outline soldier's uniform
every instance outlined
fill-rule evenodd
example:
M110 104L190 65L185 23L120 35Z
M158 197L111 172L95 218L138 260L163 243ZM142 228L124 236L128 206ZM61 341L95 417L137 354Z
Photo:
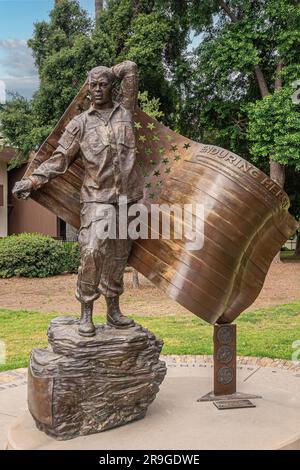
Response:
M64 173L80 153L85 170L85 174L80 196L81 208L81 225L78 239L81 251L81 262L79 270L76 296L81 302L86 303L93 301L102 293L107 297L119 296L123 291L123 276L131 247L131 239L113 239L102 235L115 209L118 217L120 197L126 196L129 204L137 201L143 197L143 180L136 164L135 147L135 139L133 115L137 96L137 66L129 60L111 68L114 76L122 78L119 101L115 102L111 110L95 110L92 105L89 110L74 118L67 126L52 157L38 167L32 174L34 183L37 188L56 176Z

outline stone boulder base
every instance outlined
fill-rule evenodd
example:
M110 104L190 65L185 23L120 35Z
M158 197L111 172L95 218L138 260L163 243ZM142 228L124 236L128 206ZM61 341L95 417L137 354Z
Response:
M28 406L38 428L56 439L62 440L107 430L144 417L148 407L154 400L166 373L166 366L159 358L163 343L149 331L139 325L123 330L113 328L107 325L97 325L95 337L83 337L78 334L78 320L72 317L58 317L50 323L48 331L49 344L47 349L33 349L30 358L28 386Z

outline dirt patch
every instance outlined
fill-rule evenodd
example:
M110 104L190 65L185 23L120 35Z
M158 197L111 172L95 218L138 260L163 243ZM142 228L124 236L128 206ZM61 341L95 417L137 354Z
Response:
M265 281L262 291L256 300L248 310L252 310L264 307L294 302L300 300L300 261L288 261L276 264L272 264Z
M74 296L77 275L62 275L41 279L14 278L10 279L0 279L0 307L18 310L27 310L73 314L79 314L80 305ZM156 288L145 278L139 274L140 284L140 289L132 289L132 273L125 273L125 291L122 297L122 306L125 313L143 316L160 315L178 315L187 311ZM300 262L286 262L272 265L268 274L262 291L257 299L248 310L252 310L264 307L289 303L300 300ZM105 313L105 302L101 298L95 304L95 313Z

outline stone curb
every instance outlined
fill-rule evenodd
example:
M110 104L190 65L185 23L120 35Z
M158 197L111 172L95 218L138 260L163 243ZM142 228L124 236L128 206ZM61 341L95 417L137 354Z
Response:
M237 362L239 366L248 366L265 367L286 370L290 370L296 372L300 371L300 361L293 361L278 359L274 359L266 357L260 358L261 357L241 356L237 356ZM209 364L213 365L213 356L211 355L162 355L160 359L164 360L168 365L185 364L191 365L196 364Z
M238 356L237 359L238 366L258 367L292 371L293 372L300 372L300 361L293 361L264 357ZM213 366L213 355L161 355L161 360L165 361L170 367L178 367L183 366L187 367L204 366ZM0 391L6 389L26 384L27 368L18 369L0 372Z

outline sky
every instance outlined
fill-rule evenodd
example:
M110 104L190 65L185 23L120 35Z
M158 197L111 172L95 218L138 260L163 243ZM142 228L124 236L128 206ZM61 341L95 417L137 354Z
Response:
M31 51L27 46L27 40L32 36L35 22L49 19L49 13L53 7L55 0L0 0L0 103L5 101L5 97L7 97L7 91L13 91L19 93L26 98L30 98L39 85L38 77ZM94 18L94 8L95 0L80 0L81 7L88 11L90 16ZM199 38L194 38L190 47L196 46L199 42Z
M31 51L27 46L27 40L32 36L35 22L47 20L50 12L54 4L54 0L0 0L0 102L4 102L5 98L5 91L16 91L27 98L31 97L33 93L38 87L39 83L37 73ZM80 5L89 12L90 16L94 16L94 0L80 0Z

